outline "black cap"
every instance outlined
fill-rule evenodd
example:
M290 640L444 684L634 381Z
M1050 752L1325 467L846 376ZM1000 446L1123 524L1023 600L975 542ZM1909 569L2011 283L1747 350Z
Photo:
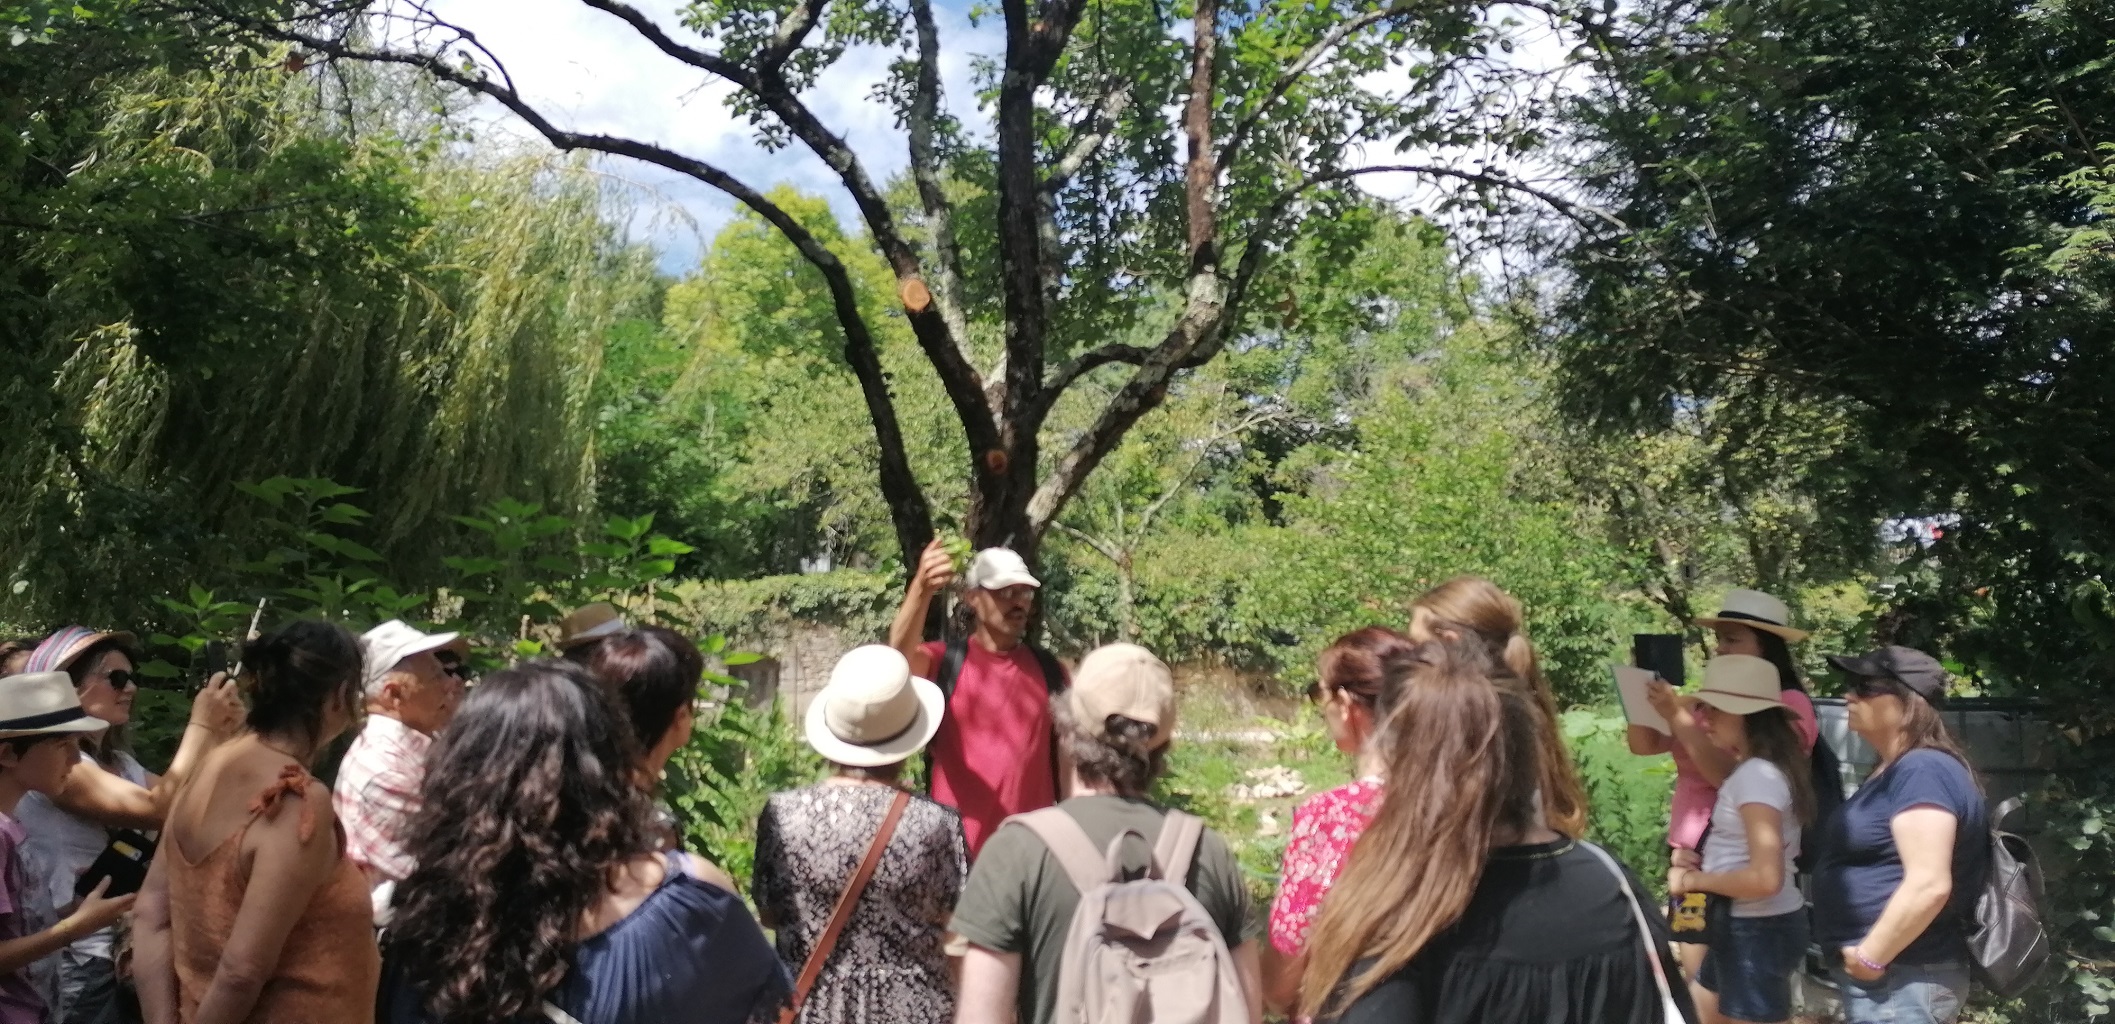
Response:
M1938 661L1922 651L1902 646L1887 646L1862 656L1828 655L1827 660L1840 670L1855 676L1893 679L1910 688L1930 702L1936 703L1944 697L1947 687L1948 673Z

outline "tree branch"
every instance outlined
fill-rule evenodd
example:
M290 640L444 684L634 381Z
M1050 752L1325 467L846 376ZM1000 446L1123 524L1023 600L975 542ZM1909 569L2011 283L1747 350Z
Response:
M776 75L786 61L800 46L818 21L827 0L801 0L782 20L770 43L757 55L756 64L766 76Z
M910 5L918 41L918 73L907 119L911 171L933 239L934 261L932 293L938 310L950 333L966 344L970 335L962 294L963 277L959 246L953 223L953 207L945 191L936 136L940 114L939 37L929 0L911 0ZM988 391L985 396L988 412L999 404Z
M326 37L251 18L207 4L204 9L218 19L252 33L299 45L327 57L407 66L500 103L561 151L585 150L638 159L689 176L719 190L755 212L787 238L824 279L832 297L834 310L846 336L845 357L860 385L878 441L880 481L905 557L914 557L932 534L930 509L907 458L906 449L873 337L859 309L857 292L843 263L797 220L752 187L711 164L656 146L625 138L563 130L521 97L504 67L465 30L437 20L429 24L456 32L458 39L491 60L500 82L481 71L451 65L438 54L362 49L337 38Z
M1281 203L1315 187L1364 175L1380 173L1405 173L1452 179L1520 193L1538 199L1560 214L1586 227L1597 221L1622 231L1630 230L1622 220L1604 209L1570 200L1546 190L1509 176L1431 165L1377 165L1336 170L1315 175L1281 193L1279 198Z
M1044 177L1042 188L1046 195L1058 192L1070 181L1106 142L1117 120L1132 102L1133 96L1130 80L1120 78L1113 81L1072 131L1072 143Z
M723 78L744 89L754 88L754 77L738 64L719 55L684 45L671 37L651 18L643 12L619 0L580 0L584 5L616 16L663 53L691 66Z
M1313 66L1357 32L1391 18L1407 15L1415 5L1413 0L1399 0L1386 6L1337 23L1280 74L1253 109L1243 116L1230 133L1216 161L1217 170L1223 172L1231 166L1250 135L1265 115Z

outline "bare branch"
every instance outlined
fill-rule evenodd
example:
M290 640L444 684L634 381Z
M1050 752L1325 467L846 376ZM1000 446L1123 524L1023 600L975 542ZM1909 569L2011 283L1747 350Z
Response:
M827 0L801 0L782 20L771 41L757 56L756 64L766 75L775 74L800 46L818 21Z
M1052 527L1087 545L1112 563L1119 566L1123 566L1123 553L1117 548L1103 540L1062 522L1054 522Z
M953 223L953 207L945 191L936 134L941 115L940 44L930 0L911 0L910 6L917 35L919 64L915 87L907 119L911 171L932 236L934 253L931 290L940 315L951 333L966 346L970 334L962 296L962 270L959 246ZM1000 403L987 392L985 400L989 409L997 409ZM986 379L996 382L998 373Z
M671 37L651 18L643 12L619 0L580 0L584 5L613 15L626 22L632 29L665 54L691 66L726 79L743 88L752 88L754 80L747 70L719 55L684 45Z
M1098 151L1113 131L1115 122L1129 106L1134 96L1129 79L1117 79L1112 82L1072 132L1072 143L1044 177L1042 188L1046 194L1053 194L1062 189Z
M1342 169L1318 174L1280 193L1281 202L1315 187L1364 175L1382 173L1404 173L1451 179L1516 192L1537 199L1568 219L1585 226L1592 226L1596 221L1623 231L1630 230L1622 220L1604 209L1570 200L1540 187L1510 176L1432 165L1377 165Z
M1054 399L1081 377L1097 368L1114 363L1143 364L1151 354L1151 350L1132 345L1112 343L1095 348L1079 355L1059 369L1046 383L1045 391Z

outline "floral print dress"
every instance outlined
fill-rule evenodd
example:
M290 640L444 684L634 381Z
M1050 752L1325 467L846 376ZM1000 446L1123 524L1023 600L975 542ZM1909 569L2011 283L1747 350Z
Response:
M915 795L902 815L879 864L801 1010L800 1024L926 1024L953 1020L954 1004L943 946L943 933L968 872L968 853L960 817L952 809ZM752 889L760 914L776 924L776 948L788 971L797 977L863 857L897 789L881 784L825 784L772 795L758 822Z
M1355 842L1377 811L1383 790L1380 778L1369 777L1315 795L1297 807L1282 864L1280 885L1270 913L1269 932L1274 949L1288 957L1298 956L1306 949L1308 935L1328 891L1338 877Z

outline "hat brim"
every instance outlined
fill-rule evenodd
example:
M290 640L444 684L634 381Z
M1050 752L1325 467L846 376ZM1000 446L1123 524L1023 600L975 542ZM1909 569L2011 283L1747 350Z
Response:
M1719 710L1738 715L1747 715L1774 708L1786 708L1781 698L1768 699L1714 690L1701 690L1694 695L1697 700Z
M131 658L138 659L143 649L136 635L128 631L109 631L92 633L75 642L65 653L50 666L50 670L69 671L72 664L94 646L113 642Z
M981 582L978 589L989 590L996 590L1019 585L1023 585L1037 589L1041 589L1041 583L1037 578L1026 573L1000 573L993 578Z
M396 661L389 667L392 669L406 659L420 654L452 649L460 654L468 654L468 644L459 633L450 632L430 635L425 639L411 645L399 653Z
M0 730L0 740L8 740L38 736L50 736L101 732L110 728L110 723L101 719L86 715L82 718L41 728L22 730Z
M1806 631L1788 626L1756 619L1713 616L1697 617L1694 621L1698 626L1711 627L1722 625L1736 625L1775 635L1789 642L1798 642L1807 639L1810 634Z
M560 650L568 650L624 633L630 627L622 617L607 620L576 632L561 636L555 643Z
M909 680L919 707L912 721L900 734L873 745L855 744L840 738L830 731L824 717L825 702L820 692L811 700L804 720L804 734L808 743L819 755L834 763L854 767L878 767L904 761L927 745L936 733L944 715L944 697L935 683L915 676Z

